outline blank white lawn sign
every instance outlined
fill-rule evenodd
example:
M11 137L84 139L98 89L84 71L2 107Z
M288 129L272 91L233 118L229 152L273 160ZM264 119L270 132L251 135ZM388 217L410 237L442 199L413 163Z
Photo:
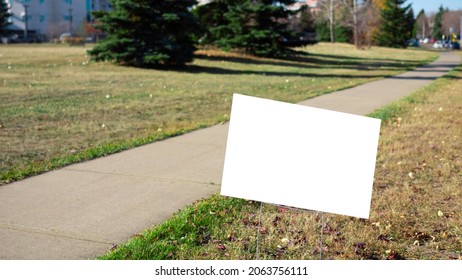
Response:
M221 191L221 195L229 196L294 207L364 218L369 217L373 181L380 128L380 120L372 118L247 96L234 93L232 106Z

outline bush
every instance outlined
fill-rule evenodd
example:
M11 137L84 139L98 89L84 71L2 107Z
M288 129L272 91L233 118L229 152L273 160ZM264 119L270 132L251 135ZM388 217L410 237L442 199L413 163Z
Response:
M84 46L85 44L85 38L83 37L65 37L67 38L63 38L62 43L65 44L69 44L69 46Z

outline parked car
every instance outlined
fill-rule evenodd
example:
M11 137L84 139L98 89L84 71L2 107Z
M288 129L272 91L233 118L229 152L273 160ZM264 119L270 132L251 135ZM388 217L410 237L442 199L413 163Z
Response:
M442 40L443 48L447 49L451 47L451 45L450 41L446 40L444 40L443 42Z
M411 39L406 42L408 46L415 47L419 47L419 41L415 39Z
M442 49L443 47L443 42L441 41L435 41L433 44L433 48L438 49Z
M67 32L63 33L59 36L59 42L62 42L66 40L67 39L72 37L71 33Z
M455 49L460 50L460 46L459 42L455 42L453 43L452 44L452 49Z

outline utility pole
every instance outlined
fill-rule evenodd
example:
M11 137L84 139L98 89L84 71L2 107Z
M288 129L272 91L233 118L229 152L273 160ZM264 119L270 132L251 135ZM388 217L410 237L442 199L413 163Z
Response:
M425 20L423 20L422 23L422 39L424 39L426 38L425 35L426 34L425 30L426 32L425 27Z
M356 48L359 49L359 38L358 17L358 13L357 0L353 0L353 23L354 39L354 43Z
M330 36L331 42L333 45L335 41L334 36L334 5L333 1L335 0L329 0L329 13L330 31Z
M73 22L72 13L72 9L70 8L68 9L69 13L69 32L72 37L72 20Z
M28 5L24 4L24 20L25 24L24 33L24 39L27 43L28 35Z

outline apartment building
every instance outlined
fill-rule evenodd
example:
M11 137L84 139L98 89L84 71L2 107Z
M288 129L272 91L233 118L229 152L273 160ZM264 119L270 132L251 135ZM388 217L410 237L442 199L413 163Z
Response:
M293 10L297 10L302 7L304 6L308 6L312 12L318 12L320 9L319 4L319 0L299 0L294 4L289 7L288 8L288 9ZM198 1L198 5L204 5L209 3L213 1L214 0L196 0Z
M85 29L84 24L93 20L91 12L98 10L110 10L112 7L108 0L6 0L10 8L12 15L9 20L12 24L8 27L10 35L30 41L35 40L49 40L59 37L60 34L67 33L75 34L80 33Z

